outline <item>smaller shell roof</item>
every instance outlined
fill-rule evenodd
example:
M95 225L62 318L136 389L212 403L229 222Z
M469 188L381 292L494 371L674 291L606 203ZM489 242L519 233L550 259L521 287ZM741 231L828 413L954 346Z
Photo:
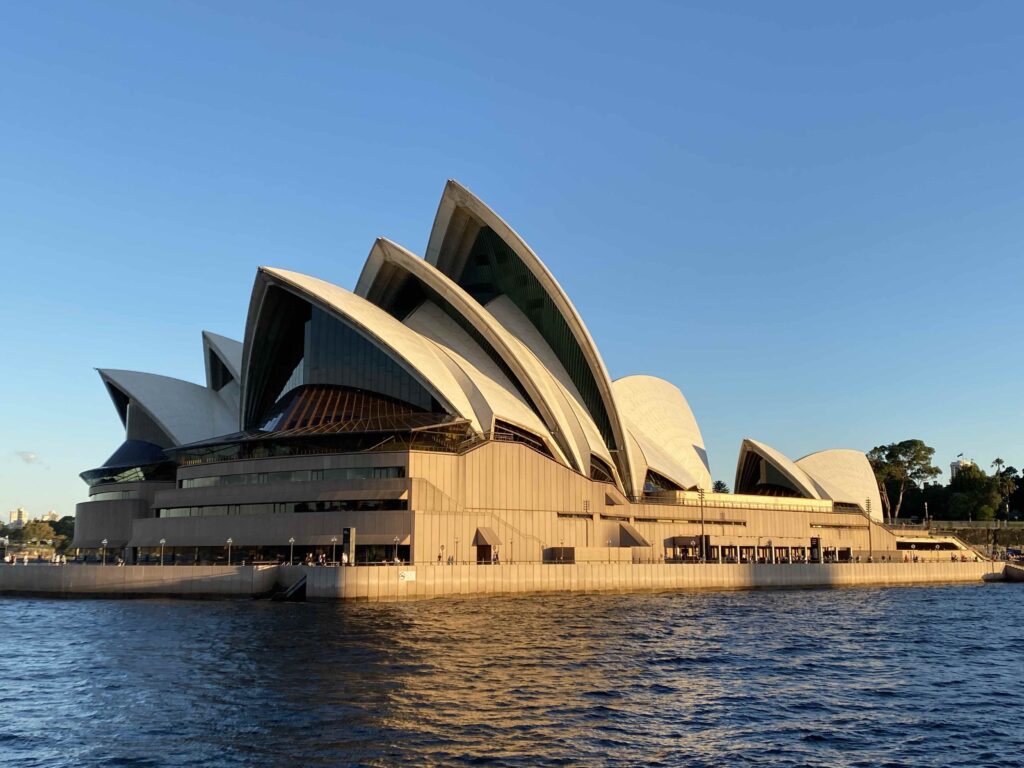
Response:
M876 478L865 453L848 449L831 449L810 454L796 461L796 466L808 473L822 490L825 497L835 501L856 504L869 513L874 520L882 521L882 508L879 490Z
M743 467L747 457L751 453L757 454L790 481L796 491L805 498L814 499L822 499L821 494L813 479L795 463L779 451L764 443L746 437L742 442L738 460L734 489L736 493L744 493L749 491L743 488L741 479Z
M240 382L243 350L243 343L209 331L204 330L202 334L204 350L204 358L206 362L208 383L210 378L208 354L211 350L221 361L235 380Z
M237 416L214 391L200 385L170 377L142 372L113 369L98 369L99 374L105 383L122 393L141 409L178 445L194 442L237 430Z
M621 378L612 383L618 407L626 421L627 427L638 445L648 468L677 483L684 489L697 488L711 489L712 483L703 440L698 424L682 392L668 381L653 376L635 375Z

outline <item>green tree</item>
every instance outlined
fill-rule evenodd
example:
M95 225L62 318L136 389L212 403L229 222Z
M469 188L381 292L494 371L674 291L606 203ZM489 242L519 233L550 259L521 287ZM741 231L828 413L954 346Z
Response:
M980 467L969 465L961 468L949 484L951 499L950 507L955 519L993 519L996 510L1000 507L1006 478L1002 476L989 476Z
M75 520L74 516L64 516L52 524L55 535L68 539L72 539L74 535Z
M48 523L35 520L26 523L18 532L20 540L25 543L36 543L44 541L50 541L54 539L56 535L53 529Z
M1001 474L1002 469L1005 465L1005 461L998 457L994 459L991 465L994 469L994 474L997 475Z
M874 471L879 487L883 508L890 521L898 519L908 484L923 487L924 482L939 475L941 471L930 463L935 450L916 438L873 448L868 454L868 458Z
M729 487L725 481L719 480L714 480L712 491L715 493L729 493L730 491Z

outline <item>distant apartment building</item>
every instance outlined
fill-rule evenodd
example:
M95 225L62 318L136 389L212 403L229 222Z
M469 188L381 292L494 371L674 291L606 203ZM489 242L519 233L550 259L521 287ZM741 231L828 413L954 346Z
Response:
M42 515L39 519L43 522L56 522L61 518L54 510L50 510Z
M20 507L15 510L11 510L9 513L9 524L16 527L21 527L28 522L28 512L23 508Z
M964 459L957 459L950 463L950 478L951 480L955 478L961 470L967 467L972 467L976 466L974 460Z

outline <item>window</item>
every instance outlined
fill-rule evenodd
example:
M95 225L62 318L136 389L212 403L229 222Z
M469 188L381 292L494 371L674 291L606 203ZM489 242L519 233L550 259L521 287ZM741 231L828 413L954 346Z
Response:
M191 478L185 478L180 481L180 488L197 488L234 485L292 482L308 482L328 480L339 481L381 479L393 479L405 477L405 466L385 466L383 467L356 467L315 470L298 470L258 473L249 473Z

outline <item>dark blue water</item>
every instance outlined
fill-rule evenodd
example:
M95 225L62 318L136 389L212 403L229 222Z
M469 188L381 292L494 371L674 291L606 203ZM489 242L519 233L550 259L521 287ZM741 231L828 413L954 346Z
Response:
M67 601L0 598L0 764L21 766L288 766L370 764L852 765L1019 766L1024 762L1024 669L1021 622L1024 586L986 586L448 600L399 604L274 604L263 602Z

